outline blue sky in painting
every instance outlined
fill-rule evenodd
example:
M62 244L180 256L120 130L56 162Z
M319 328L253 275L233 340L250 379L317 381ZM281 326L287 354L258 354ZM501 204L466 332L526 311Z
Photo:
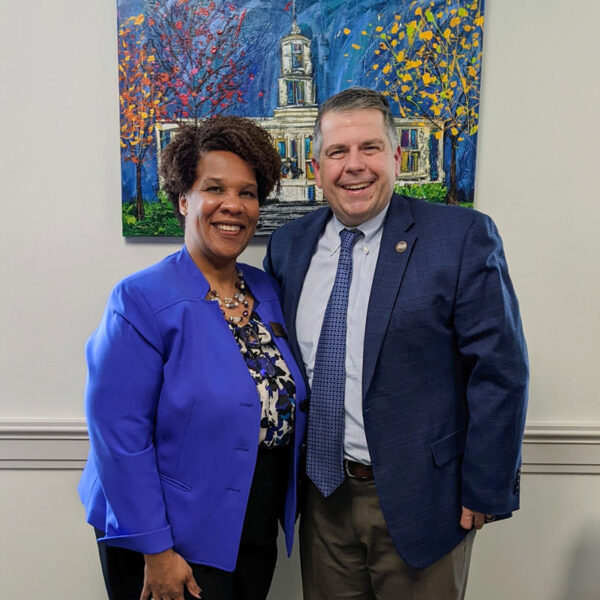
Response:
M377 24L387 25L404 2L387 2L379 0L296 0L296 18L303 34L312 40L311 47L317 102L320 103L329 96L353 85L374 86L374 79L368 75L375 58L372 50L376 47L376 40L360 34L362 30L372 31ZM271 116L277 105L277 79L280 74L280 39L290 32L292 20L292 2L287 0L229 0L229 4L246 10L246 16L241 30L248 68L239 85L245 99L229 112L244 116ZM462 143L459 149L459 188L467 200L473 195L476 135ZM150 199L156 195L156 159L154 151L145 164L143 190L145 198ZM143 12L144 0L118 0L119 21ZM134 167L126 162L123 166L123 200L128 201L135 193ZM361 44L360 52L352 48L352 43ZM346 27L352 30L348 36L342 32ZM445 0L436 0L436 4L445 4ZM400 115L395 106L395 114Z

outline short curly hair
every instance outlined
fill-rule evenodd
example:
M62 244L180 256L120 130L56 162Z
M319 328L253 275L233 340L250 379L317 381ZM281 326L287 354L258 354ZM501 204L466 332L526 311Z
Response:
M163 185L182 228L185 228L185 219L179 210L179 201L180 195L189 191L198 177L198 166L203 154L213 151L226 151L234 153L250 165L254 171L257 182L259 205L263 205L280 178L281 166L281 159L274 147L269 133L249 119L235 116L218 116L206 120L197 125L183 125L178 129L174 138L162 152L160 164L160 174L163 180Z

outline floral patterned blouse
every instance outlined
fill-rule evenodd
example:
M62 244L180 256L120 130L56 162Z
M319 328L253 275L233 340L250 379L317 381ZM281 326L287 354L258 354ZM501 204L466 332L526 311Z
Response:
M259 445L270 448L286 446L290 441L294 423L296 387L291 374L280 352L274 343L270 332L260 320L257 314L253 312L248 323L244 326L228 323L259 393L262 408L260 426Z

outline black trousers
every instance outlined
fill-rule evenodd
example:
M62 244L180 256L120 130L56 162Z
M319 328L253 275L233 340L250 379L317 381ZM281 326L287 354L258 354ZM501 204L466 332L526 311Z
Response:
M288 473L289 453L288 448L269 450L259 450L244 522L236 567L234 571L230 572L199 564L190 564L197 582L202 590L202 600L266 600L272 579L277 557L278 518L283 512ZM98 543L101 564L109 600L139 600L142 591L145 565L143 554L134 551L109 546L104 542ZM105 536L102 531L96 530L96 538ZM194 598L185 590L184 598L189 599Z

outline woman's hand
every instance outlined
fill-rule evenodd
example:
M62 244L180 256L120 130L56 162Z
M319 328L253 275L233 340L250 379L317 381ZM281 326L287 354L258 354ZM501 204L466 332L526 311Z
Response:
M201 590L195 579L191 568L182 556L176 553L172 548L161 553L144 555L145 561L144 584L140 600L184 600L184 586L186 586L190 594L196 598L200 598Z

